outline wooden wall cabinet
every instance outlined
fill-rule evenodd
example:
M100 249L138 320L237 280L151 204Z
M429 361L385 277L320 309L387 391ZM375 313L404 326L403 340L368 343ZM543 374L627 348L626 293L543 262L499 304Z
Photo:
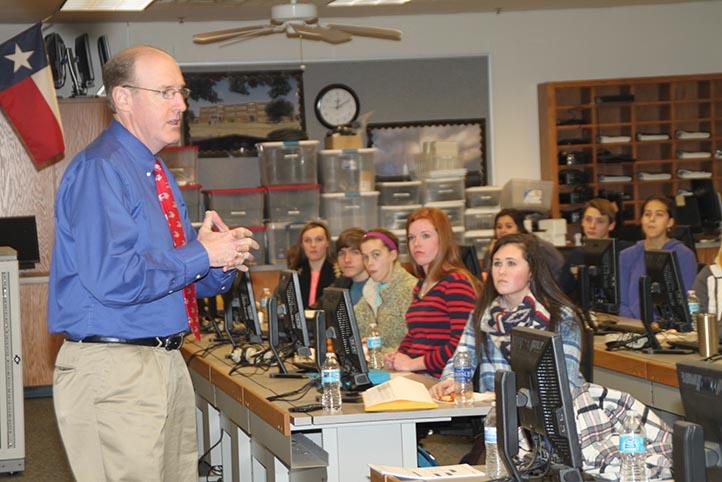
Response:
M722 74L558 82L543 83L538 86L540 125L541 169L543 179L555 181L555 187L551 212L553 217L564 217L576 224L583 204L571 193L583 191L578 185L564 182L569 176L567 170L579 171L576 175L588 180L584 183L594 195L612 192L621 194L623 201L622 218L627 224L638 221L643 200L650 195L659 193L673 198L680 189L690 189L692 181L679 175L679 169L710 172L717 192L722 188ZM680 131L709 134L706 138L699 134L691 138L677 138ZM669 179L656 179L662 174L669 174ZM573 164L574 160L585 162Z

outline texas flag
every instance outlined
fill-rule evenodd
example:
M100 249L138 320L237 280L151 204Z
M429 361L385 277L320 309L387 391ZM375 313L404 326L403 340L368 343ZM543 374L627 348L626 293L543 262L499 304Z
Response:
M47 58L40 25L39 23L0 45L0 105L19 137L23 142L37 169L45 167L58 158L64 151L63 134L50 65Z

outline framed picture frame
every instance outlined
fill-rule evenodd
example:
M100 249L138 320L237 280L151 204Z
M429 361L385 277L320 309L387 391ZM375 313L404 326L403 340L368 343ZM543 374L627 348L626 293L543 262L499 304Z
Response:
M306 126L304 108L302 70L279 70L274 71L242 71L202 72L194 71L184 72L185 81L191 92L188 101L188 108L184 115L184 145L198 145L200 157L213 157L255 155L257 142L297 140L306 138Z
M462 119L374 123L368 124L366 130L368 146L377 148L375 159L376 175L390 177L416 174L416 167L425 143L435 141L452 141L457 142L459 157L468 173L478 172L482 186L487 182L485 118Z

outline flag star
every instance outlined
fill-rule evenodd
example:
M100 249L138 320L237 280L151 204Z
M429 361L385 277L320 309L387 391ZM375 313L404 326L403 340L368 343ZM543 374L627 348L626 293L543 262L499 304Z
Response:
M22 51L17 43L15 45L15 53L4 57L10 60L14 63L14 68L13 73L17 72L21 67L25 67L31 70L33 70L28 60L34 51L32 50L25 52Z

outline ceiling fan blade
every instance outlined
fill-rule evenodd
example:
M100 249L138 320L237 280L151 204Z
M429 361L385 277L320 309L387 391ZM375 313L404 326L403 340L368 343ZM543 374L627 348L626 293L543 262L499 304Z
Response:
M229 39L221 44L221 47L226 47L242 41L263 36L282 31L278 26L266 26L266 27L252 31L244 33L238 34L236 37Z
M193 39L194 43L201 44L205 44L227 40L234 38L237 36L252 33L269 28L267 25L256 25L254 26L242 27L238 28L202 33L194 34Z
M397 29L377 27L357 26L353 25L333 24L324 25L331 29L339 30L353 35L371 37L392 40L401 40L402 32Z
M315 26L311 26L292 24L291 27L300 35L304 38L309 38L313 40L321 40L333 44L337 44L349 41L353 38L349 33L327 27Z

